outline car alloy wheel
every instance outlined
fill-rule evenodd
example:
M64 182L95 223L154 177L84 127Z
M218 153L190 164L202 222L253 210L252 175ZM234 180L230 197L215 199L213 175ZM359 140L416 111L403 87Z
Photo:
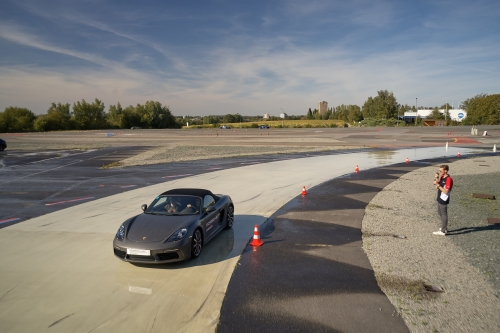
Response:
M201 231L198 229L196 229L193 235L192 240L192 258L197 258L201 254L202 246L202 238Z
M227 218L226 229L228 229L232 228L234 220L234 208L231 206L229 206L227 210Z

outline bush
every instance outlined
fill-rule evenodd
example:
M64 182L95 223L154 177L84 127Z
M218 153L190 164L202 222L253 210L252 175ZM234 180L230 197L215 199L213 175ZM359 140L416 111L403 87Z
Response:
M387 119L365 118L367 119L362 120L360 126L371 127L392 127L397 125L397 120L393 118Z
M37 117L31 110L25 108L13 107L7 107L4 112L0 112L0 132L23 132L32 131L34 123Z

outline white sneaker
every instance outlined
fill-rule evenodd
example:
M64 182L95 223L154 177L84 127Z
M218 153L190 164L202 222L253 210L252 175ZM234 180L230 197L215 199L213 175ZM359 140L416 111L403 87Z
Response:
M444 236L447 234L445 233L440 230L432 233L434 234L432 235L437 235Z

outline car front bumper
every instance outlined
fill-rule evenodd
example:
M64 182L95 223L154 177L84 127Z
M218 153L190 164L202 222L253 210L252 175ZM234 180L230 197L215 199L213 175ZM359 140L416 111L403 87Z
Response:
M155 246L140 246L137 244L131 244L128 242L123 244L119 241L115 239L113 243L113 252L116 257L123 261L132 263L153 264L160 264L177 262L189 259L191 257L190 236L189 238L176 242L168 243L169 247L158 248L154 249L150 248ZM126 249L141 249L150 250L150 256L128 254ZM167 244L160 244L164 246Z

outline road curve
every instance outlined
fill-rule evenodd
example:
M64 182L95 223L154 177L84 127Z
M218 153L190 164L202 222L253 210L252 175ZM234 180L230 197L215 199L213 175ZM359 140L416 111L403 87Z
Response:
M304 185L309 188L341 175L352 172L357 164L361 170L401 162L407 157L413 160L445 156L444 148L427 148L420 150L413 149L379 153L361 153L315 157L253 165L214 172L155 185L111 196L38 217L0 230L2 274L0 280L0 322L3 332L107 332L111 331L130 332L209 332L215 330L226 288L239 256L252 234L254 224L261 224L278 209L298 194ZM199 260L156 267L141 267L122 262L114 257L112 250L112 239L119 225L127 218L140 212L140 205L151 201L158 193L177 187L197 187L210 189L215 193L230 194L235 204L236 214L233 230L224 232L208 244Z

